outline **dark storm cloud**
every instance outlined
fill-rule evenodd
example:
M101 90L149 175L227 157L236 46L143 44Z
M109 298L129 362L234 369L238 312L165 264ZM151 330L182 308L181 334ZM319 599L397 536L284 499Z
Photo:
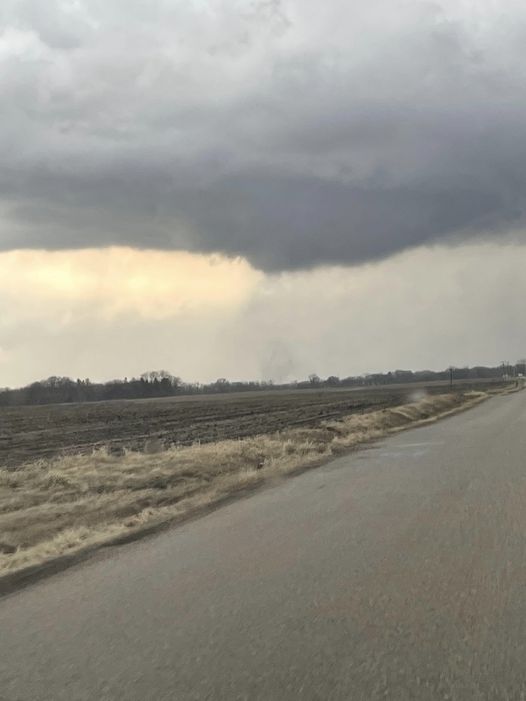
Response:
M1 163L0 168L0 248L36 247L63 248L120 244L241 254L265 269L307 267L326 262L353 263L378 258L420 243L484 233L496 236L523 225L526 196L526 74L522 60L526 11L510 1L505 12L489 2L374 2L222 2L59 1L43 4L37 0L7 0L0 10Z

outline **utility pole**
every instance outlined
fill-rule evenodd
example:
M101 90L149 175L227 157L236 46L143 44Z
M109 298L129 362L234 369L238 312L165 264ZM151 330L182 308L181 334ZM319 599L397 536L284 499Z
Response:
M453 366L450 366L449 369L450 388L451 390L453 386L453 370L454 370Z

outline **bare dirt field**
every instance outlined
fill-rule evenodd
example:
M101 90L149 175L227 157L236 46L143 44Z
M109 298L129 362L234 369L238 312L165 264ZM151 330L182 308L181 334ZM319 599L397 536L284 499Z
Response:
M316 465L373 438L471 406L489 397L488 391L474 391L469 386L451 393L437 386L429 393L414 387L359 391L281 392L158 401L135 401L3 410L3 446L0 461L0 594L2 590L2 574L20 572L64 556L79 555L121 537L128 538L198 511L242 491L297 470Z
M447 383L434 383L425 387L414 384L402 386L359 388L350 390L334 389L289 391L287 390L141 400L111 401L94 403L0 408L0 467L11 467L37 459L90 452L103 447L115 452L123 448L140 452L149 440L157 438L164 446L214 442L269 433L298 426L316 426L327 420L405 403L421 390L433 393L448 391ZM458 384L458 389L484 389L496 383Z
M0 575L26 570L65 555L80 554L128 534L142 533L152 527L192 513L248 487L327 460L363 442L421 421L427 421L484 400L489 394L467 387L452 393L439 386L427 392L414 387L373 389L357 391L275 392L156 401L135 401L65 406L51 406L2 410L3 444L0 462Z

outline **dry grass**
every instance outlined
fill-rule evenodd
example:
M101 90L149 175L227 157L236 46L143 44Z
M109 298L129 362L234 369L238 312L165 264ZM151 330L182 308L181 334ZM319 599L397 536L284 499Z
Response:
M140 531L157 523L166 522L217 501L247 486L254 486L271 478L313 465L344 452L363 442L457 409L485 399L484 392L434 396L397 407L353 415L337 421L328 421L316 428L295 428L272 434L185 447L175 447L159 452L151 445L146 452L126 452L119 457L101 449L90 455L77 455L29 463L14 469L0 468L0 574L47 561L59 555L108 541L120 534Z

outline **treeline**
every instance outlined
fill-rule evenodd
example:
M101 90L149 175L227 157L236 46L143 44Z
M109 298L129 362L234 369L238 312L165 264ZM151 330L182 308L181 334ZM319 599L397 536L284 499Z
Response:
M275 386L270 382L229 382L223 377L210 384L187 383L165 371L153 371L144 374L137 378L110 381L103 383L92 382L88 379L72 379L68 377L54 376L17 389L0 389L0 406L10 406L90 402L123 399L137 399L169 397L179 395L206 394L224 392L252 391L267 389Z
M54 376L18 389L0 389L0 406L10 406L89 402L123 399L157 398L174 396L254 391L273 389L295 389L365 387L416 382L427 383L438 381L486 380L507 378L526 374L526 361L520 361L514 365L504 363L496 367L448 368L440 372L400 370L344 378L330 376L324 379L313 373L304 381L282 384L275 384L271 382L232 382L222 378L207 384L183 382L180 378L165 371L156 371L145 373L138 378L116 380L103 383L92 382L88 379L75 379Z

